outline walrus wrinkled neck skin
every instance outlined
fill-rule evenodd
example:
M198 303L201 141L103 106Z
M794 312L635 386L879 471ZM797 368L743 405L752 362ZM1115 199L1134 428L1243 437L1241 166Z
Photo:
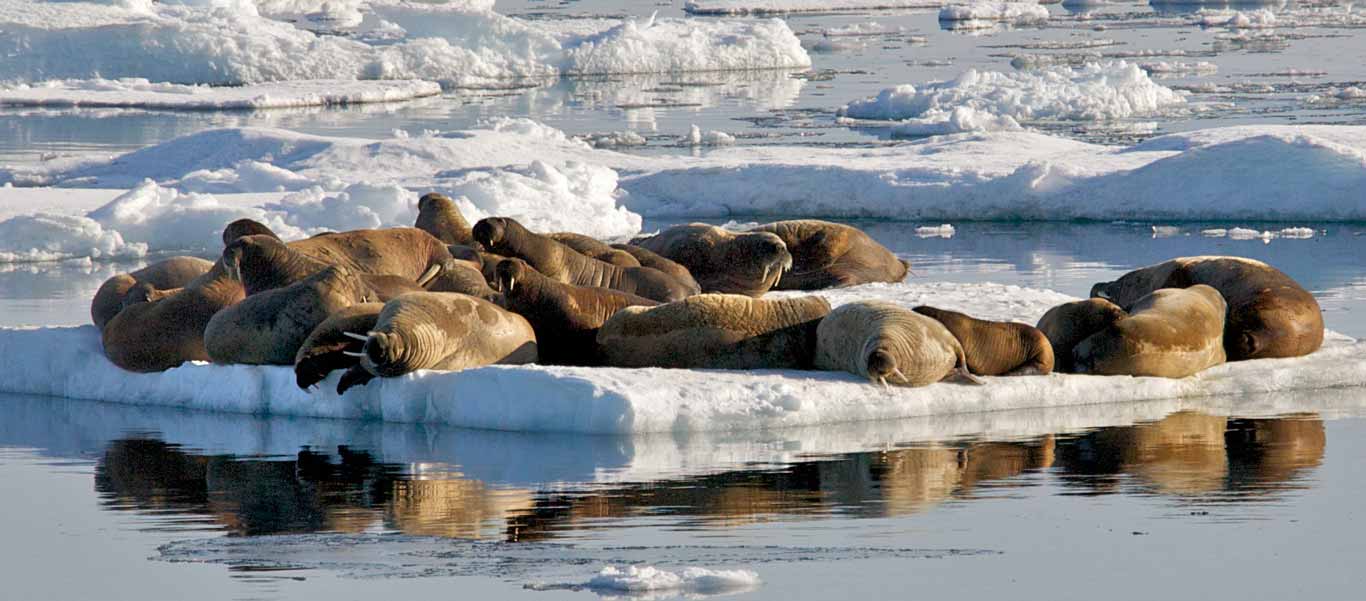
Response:
M565 281L567 268L570 263L583 257L577 253L567 252L568 248L548 238L541 237L531 232L515 220L506 218L487 218L476 224L474 234L477 240L492 252L505 256L520 258L545 275L559 281Z
M291 249L278 239L259 235L248 235L235 240L225 248L223 255L225 263L230 266L234 264L248 296L272 289L282 288L303 280L321 271L327 267L324 263L308 257Z
M422 196L418 202L419 213L415 223L416 228L427 232L448 245L454 244L469 246L480 245L475 239L470 225L450 198L440 193L432 192Z

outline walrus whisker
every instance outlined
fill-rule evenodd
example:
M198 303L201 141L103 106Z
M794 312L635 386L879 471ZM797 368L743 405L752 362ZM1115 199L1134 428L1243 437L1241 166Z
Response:
M347 337L364 342L369 340L368 336L352 332L347 332L345 331L341 333Z

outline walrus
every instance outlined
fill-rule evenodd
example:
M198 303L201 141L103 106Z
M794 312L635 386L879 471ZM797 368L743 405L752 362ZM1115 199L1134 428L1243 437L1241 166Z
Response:
M783 274L774 288L780 290L811 290L850 286L874 282L901 282L910 269L909 263L898 258L889 250L858 228L822 220L805 219L775 222L761 225L750 231L772 232L781 238L792 256L793 266Z
M1054 370L1062 373L1074 373L1073 350L1078 343L1096 333L1110 326L1127 315L1123 309L1111 302L1100 298L1092 298L1085 300L1066 303L1052 308L1041 318L1036 327L1046 336L1052 347L1055 363Z
M1228 307L1217 290L1207 285L1200 284L1185 288L1166 288L1155 291L1133 303L1127 316L1080 342L1073 348L1073 361L1077 373L1182 378L1227 361L1224 346L1224 319Z
M441 193L431 192L420 197L418 204L418 215L415 223L415 227L428 233L447 245L459 245L477 247L478 243L473 238L471 226L450 198Z
M140 282L129 290L121 300L120 311L134 304L153 302L161 299L166 298L183 291L183 288L159 289L146 282Z
M350 369L359 363L358 355L362 349L364 340L348 335L348 333L363 333L373 330L384 303L369 302L352 305L332 313L310 333L301 345L294 358L296 384L305 391L325 379L332 371Z
M299 282L328 268L327 264L298 251L276 238L256 234L238 237L226 246L221 259L233 276L241 281L248 297L265 291L282 288ZM355 274L374 293L368 296L373 300L384 302L407 292L420 291L445 270L439 267L430 267L416 282L400 276L368 273ZM449 267L453 260L446 263Z
M961 344L939 321L886 301L861 301L842 305L831 312L818 326L815 365L819 370L846 371L884 385L923 386L954 376L974 383L982 383L968 371L965 353Z
M154 372L169 369L191 360L210 360L204 345L204 329L217 312L242 300L246 294L240 282L231 276L220 260L211 267L209 271L188 283L178 293L150 302L130 304L108 322L102 332L102 345L105 353L112 363L126 370L137 372Z
M673 226L653 236L635 239L632 243L685 266L703 292L732 293L756 297L761 296L776 285L784 272L792 267L793 259L781 238L770 232L732 232L719 227L701 223Z
M1320 348L1324 335L1322 311L1315 298L1288 275L1263 262L1245 258L1228 256L1201 256L1178 258L1130 272L1115 281L1098 283L1093 286L1090 296L1106 298L1126 309L1145 295L1162 288L1184 288L1199 284L1209 285L1218 290L1228 304L1223 344L1229 361L1265 358L1304 356Z
M267 226L255 220L245 218L236 220L227 225L222 234L223 243L225 247L237 239L249 235L262 235L271 237L280 240L279 236L271 229Z
M507 308L527 319L537 335L539 362L544 364L599 365L602 361L595 337L603 323L620 310L629 306L657 306L657 301L606 288L579 287L555 281L534 270L522 259L506 259L497 266L497 275Z
M813 296L765 300L742 295L703 294L653 307L627 307L620 310L603 324L596 337L606 365L622 367L706 368L723 369L812 369L817 325L830 311L829 301Z
M613 248L625 252L633 256L641 266L657 269L673 277L684 285L690 290L690 294L701 294L701 288L687 268L680 264L644 248L630 244L619 243L610 245Z
M974 318L962 313L926 306L918 306L912 310L932 318L944 325L963 347L968 369L974 375L996 376L1007 375L1046 375L1052 372L1054 367L1054 352L1048 338L1038 328L1020 323L988 321Z
M216 364L263 364L292 365L300 347L317 326L332 314L345 308L366 301L371 290L356 274L344 267L332 266L291 285L250 295L240 302L220 311L211 318L204 329L204 344L209 358Z
M98 329L103 330L107 323L122 309L125 297L129 291L140 284L144 283L157 290L174 289L180 288L209 271L214 263L201 258L185 256L177 256L166 259L129 273L115 275L104 282L93 297L91 305L91 319Z
M452 293L417 292L404 295L385 304L373 329L366 333L359 364L347 372L337 390L341 394L352 385L363 384L372 376L395 377L421 369L456 370L493 364L523 364L535 362L538 356L534 330L526 319L485 300L467 295Z
M609 288L664 302L674 301L688 296L688 290L684 285L661 271L644 267L620 267L585 256L550 238L532 233L515 220L508 218L487 218L475 224L474 235L485 247L494 252L522 259L546 276L564 283L580 286Z
M589 257L622 267L641 267L641 263L631 254L613 247L592 237L572 232L557 232L546 234L546 236L561 243L575 251Z
M456 259L451 262L435 277L424 287L429 292L451 292L471 295L502 305L504 301L502 294L489 284L485 275L481 270L470 266L469 262Z

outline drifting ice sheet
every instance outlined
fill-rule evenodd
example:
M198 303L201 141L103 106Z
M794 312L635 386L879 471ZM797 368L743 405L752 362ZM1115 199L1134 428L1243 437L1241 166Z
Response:
M688 0L683 9L690 14L703 15L778 14L812 12L821 12L890 9L936 8L943 4L942 0Z
M176 110L223 110L262 109L395 102L439 95L442 89L437 83L422 81L369 81L319 80L280 82L233 87L217 87L152 82L142 78L114 80L97 79L48 81L36 84L0 88L0 105L55 107L120 108L128 107Z
M458 372L421 372L398 378L378 379L339 398L334 392L336 373L310 394L297 389L290 367L192 364L158 374L133 374L114 367L103 355L94 327L0 330L0 354L10 361L0 380L0 391L260 414L291 415L431 423L498 430L608 433L749 430L1023 408L1058 407L1098 403L1303 390L1366 385L1366 344L1334 335L1320 352L1304 358L1236 363L1220 366L1183 380L1063 375L1043 377L989 378L985 387L943 383L917 389L885 389L844 373L780 371L744 372L689 370L549 367L489 367ZM1019 319L1033 324L1048 308L1071 299L1053 292L992 284L938 284L920 285L871 285L822 293L836 305L853 299L886 298L907 306L930 303L989 319Z

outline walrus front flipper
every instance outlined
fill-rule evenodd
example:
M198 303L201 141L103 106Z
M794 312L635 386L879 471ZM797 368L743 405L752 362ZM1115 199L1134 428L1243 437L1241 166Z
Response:
M347 370L340 379L337 386L337 393L341 395L354 386L363 386L376 377L359 365L355 365Z

